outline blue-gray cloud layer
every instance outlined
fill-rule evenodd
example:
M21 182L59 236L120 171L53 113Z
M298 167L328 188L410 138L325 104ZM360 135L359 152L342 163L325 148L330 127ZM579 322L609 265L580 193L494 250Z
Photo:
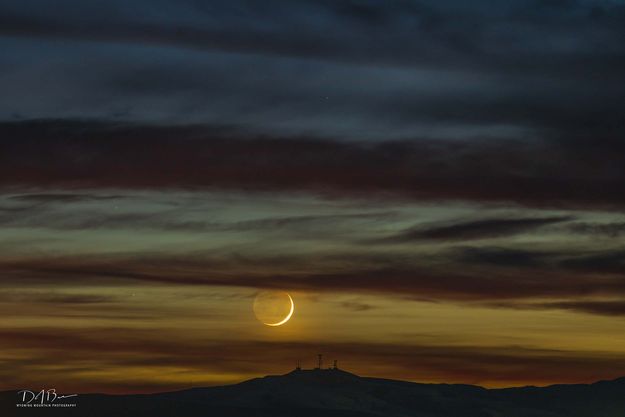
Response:
M625 6L616 1L547 1L478 2L390 1L231 1L83 2L69 0L54 3L31 0L0 5L0 44L4 52L0 60L0 86L3 92L0 118L67 117L111 118L174 123L217 123L242 127L251 131L293 135L310 134L345 138L492 137L606 140L622 137L623 128L625 45Z

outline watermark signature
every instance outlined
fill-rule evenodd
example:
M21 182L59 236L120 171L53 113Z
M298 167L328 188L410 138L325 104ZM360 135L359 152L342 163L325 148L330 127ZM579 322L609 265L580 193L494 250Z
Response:
M25 407L29 408L42 407L58 407L62 408L67 407L76 407L74 400L67 400L78 396L78 394L72 394L66 395L58 394L54 388L50 389L43 389L39 391L22 390L17 393L18 397L17 407Z

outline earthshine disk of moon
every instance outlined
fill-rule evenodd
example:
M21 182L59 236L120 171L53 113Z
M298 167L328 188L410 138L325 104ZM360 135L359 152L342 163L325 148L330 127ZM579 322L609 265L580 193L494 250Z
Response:
M289 294L283 291L262 291L256 295L253 305L254 314L259 321L265 325L274 327L282 325L289 321L294 311L294 304L293 300Z

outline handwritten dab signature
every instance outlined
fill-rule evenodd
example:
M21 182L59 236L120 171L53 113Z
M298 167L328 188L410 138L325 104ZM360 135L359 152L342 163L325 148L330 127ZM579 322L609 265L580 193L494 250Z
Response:
M57 394L55 389L43 389L37 392L26 390L22 390L18 392L18 395L21 395L21 400L23 404L29 404L34 402L42 404L47 403L53 403L59 400L78 396L78 394L61 395Z

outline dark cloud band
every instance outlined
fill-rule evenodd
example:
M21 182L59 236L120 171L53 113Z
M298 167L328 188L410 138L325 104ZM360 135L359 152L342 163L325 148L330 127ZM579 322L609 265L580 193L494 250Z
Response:
M506 201L531 206L548 206L622 208L625 204L625 196L615 190L625 189L625 156L620 143L608 143L589 149L586 143L562 145L556 142L484 141L461 142L417 140L376 144L300 138L253 137L210 127L194 126L189 127L132 125L97 122L33 121L0 124L0 187L25 187L212 188L263 191L305 191L333 196L385 195L405 199L432 200L464 200L480 202ZM515 223L499 225L505 228L522 227Z

